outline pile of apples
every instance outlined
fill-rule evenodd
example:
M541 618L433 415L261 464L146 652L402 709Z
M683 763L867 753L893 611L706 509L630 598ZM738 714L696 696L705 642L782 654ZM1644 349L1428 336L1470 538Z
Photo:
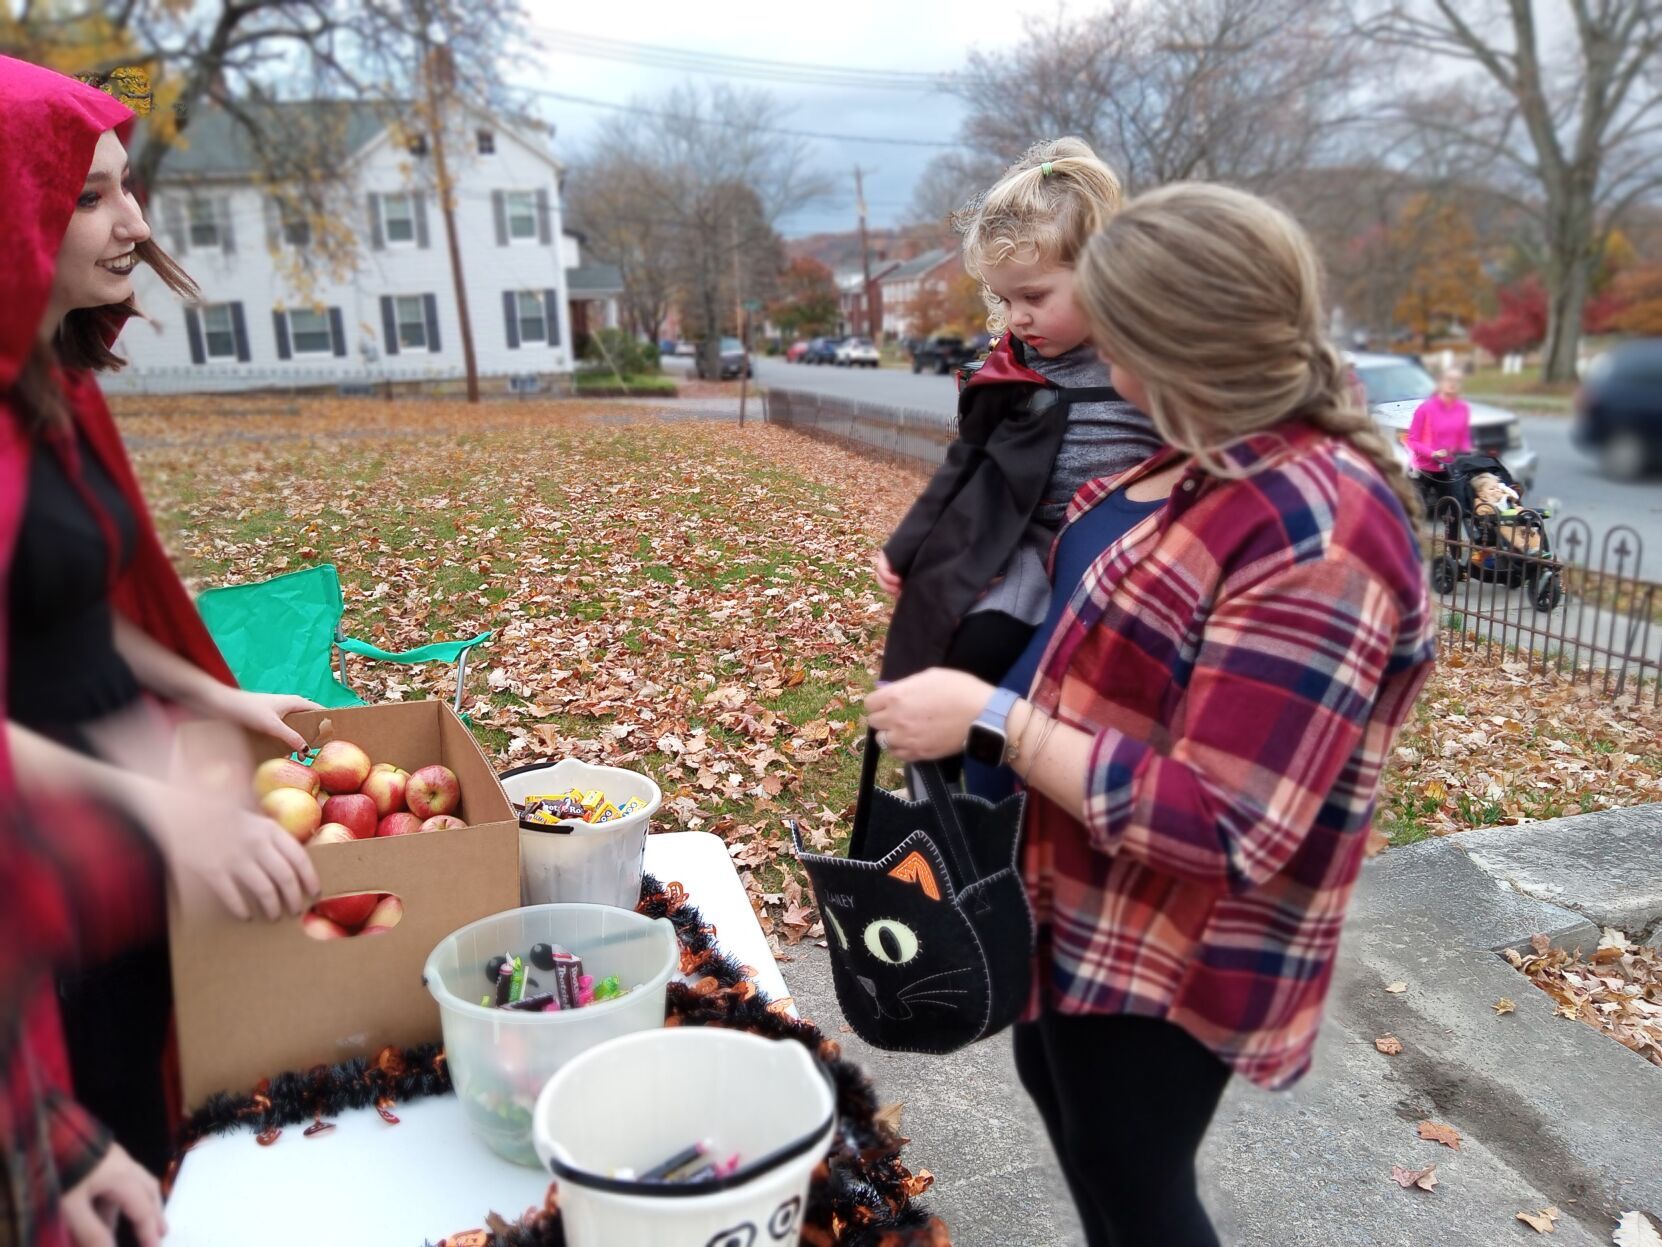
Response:
M322 746L309 767L284 756L266 761L255 771L254 788L261 809L303 844L327 844L466 827L466 823L454 813L461 805L461 788L455 773L443 765L427 765L411 773L389 763L374 763L360 746L345 740L331 740Z

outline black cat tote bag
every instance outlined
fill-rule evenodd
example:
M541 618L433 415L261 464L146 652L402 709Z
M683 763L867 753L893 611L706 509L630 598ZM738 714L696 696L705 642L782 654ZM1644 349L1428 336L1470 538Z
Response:
M924 799L908 801L876 786L879 747L868 733L853 831L847 858L805 851L796 825L791 826L796 851L810 878L824 920L838 1002L849 1025L866 1041L883 1050L946 1054L998 1032L1019 1016L1028 998L1035 933L1032 915L1016 861L1025 798L1020 792L995 805L981 798L951 791L935 763L918 764L911 771Z

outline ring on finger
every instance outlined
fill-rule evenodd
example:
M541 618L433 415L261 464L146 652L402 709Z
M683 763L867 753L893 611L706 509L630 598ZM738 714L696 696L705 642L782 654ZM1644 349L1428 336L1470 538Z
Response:
M884 730L878 730L875 736L877 746L880 751L888 752L889 744L888 733Z

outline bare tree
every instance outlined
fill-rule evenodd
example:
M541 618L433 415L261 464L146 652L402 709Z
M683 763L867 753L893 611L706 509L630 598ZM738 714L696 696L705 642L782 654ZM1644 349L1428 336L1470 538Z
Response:
M1460 153L1533 220L1539 242L1539 266L1548 295L1548 332L1543 354L1544 380L1574 379L1584 309L1606 236L1629 210L1662 190L1662 0L1488 0L1481 4L1428 0L1424 3L1371 6L1357 12L1360 29L1382 46L1404 49L1468 70L1467 79L1414 98L1402 111L1402 118L1427 140ZM1544 38L1542 26L1562 25L1559 37Z
M923 168L914 186L908 213L910 220L921 228L933 229L943 243L952 240L951 217L996 180L1005 167L1005 162L996 156L982 152L949 151L933 157Z
M1027 17L1022 40L1011 51L973 54L951 88L972 107L962 135L967 148L1009 160L1040 138L1076 134L1090 142L1133 190L1181 179L1204 178L1272 190L1282 177L1321 160L1335 136L1356 119L1356 89L1374 68L1354 40L1343 39L1344 12L1338 0L1150 0L1142 5L1116 5L1086 16Z
M806 143L777 135L781 110L770 93L719 84L703 88L689 84L674 88L656 101L640 101L635 110L656 115L653 126L619 116L604 125L573 176L585 189L582 223L602 245L601 256L622 266L627 258L639 258L634 275L642 290L668 285L680 293L689 318L704 330L703 367L712 375L719 373L719 331L741 287L745 298L765 298L775 289L782 256L775 227L782 217L830 191L828 180L809 170ZM628 173L610 184L609 193L589 192L608 183L613 167Z
M678 228L658 207L666 200L661 170L625 148L612 146L618 138L612 125L603 125L600 137L590 149L590 157L573 165L564 189L568 217L583 235L592 256L618 266L622 285L621 305L625 322L633 335L655 342L672 306L675 292Z

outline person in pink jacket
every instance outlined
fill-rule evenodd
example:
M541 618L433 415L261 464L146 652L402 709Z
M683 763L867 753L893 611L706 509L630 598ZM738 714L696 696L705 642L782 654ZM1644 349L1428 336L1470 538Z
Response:
M1460 397L1464 377L1457 368L1448 368L1441 375L1437 390L1415 410L1405 441L1412 457L1412 467L1421 472L1442 472L1455 455L1472 451L1470 408Z

